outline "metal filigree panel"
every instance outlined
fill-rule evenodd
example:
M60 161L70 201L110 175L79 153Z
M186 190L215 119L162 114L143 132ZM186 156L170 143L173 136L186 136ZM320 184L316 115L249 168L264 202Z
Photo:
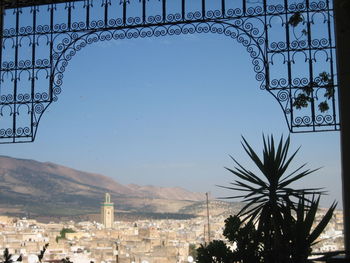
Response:
M250 55L255 76L260 83L260 88L269 91L280 104L291 132L309 132L339 129L337 94L337 84L335 68L335 52L332 3L327 0L314 1L304 0L142 0L86 0L47 4L34 1L32 6L13 8L13 1L6 1L0 60L0 141L4 143L27 142L35 139L41 116L52 102L57 101L62 88L64 72L69 62L76 53L87 45L102 41L201 33L223 34L243 45Z

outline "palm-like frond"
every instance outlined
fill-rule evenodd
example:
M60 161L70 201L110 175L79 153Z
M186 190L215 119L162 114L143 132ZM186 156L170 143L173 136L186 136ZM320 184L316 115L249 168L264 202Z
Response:
M12 256L9 252L8 248L5 248L4 253L3 251L3 256L4 260L3 263L11 263L13 262L12 257Z
M281 224L282 229L285 237L287 237L291 247L293 262L307 262L308 257L311 252L311 246L315 244L317 239L325 228L331 218L336 206L336 203L333 203L332 205L319 223L315 226L313 226L316 218L316 214L319 206L320 197L318 194L317 199L314 194L310 201L304 198L300 198L297 205L295 207L290 201L282 212L283 216L284 224ZM293 210L296 212L295 219L291 212ZM292 209L290 209L289 205L292 205Z
M326 194L321 188L303 188L297 189L292 187L293 183L318 170L306 169L304 164L295 169L291 172L287 172L299 149L289 155L290 137L284 140L283 135L276 144L273 136L267 137L263 136L263 149L261 158L242 136L242 145L245 151L258 169L258 174L242 166L237 160L230 156L235 164L234 168L225 168L237 178L228 186L219 186L226 189L240 192L240 195L228 197L225 199L243 199L244 205L236 216L239 217L241 223L252 226L257 225L256 231L258 238L256 242L262 250L258 251L262 258L262 262L277 263L283 262L300 263L306 263L311 250L311 246L316 243L316 240L331 219L336 204L334 203L317 226L313 226L315 220L321 194Z
M314 229L308 238L310 244L314 244L314 243L318 237L322 232L325 228L331 219L334 211L338 203L334 202L333 203L317 226Z
M242 145L245 151L261 173L260 176L254 173L239 163L235 158L231 157L235 164L233 169L224 167L230 172L239 178L233 182L231 187L222 187L224 188L243 192L242 195L231 198L242 198L246 204L242 209L240 213L245 215L252 213L259 215L264 206L260 204L274 204L275 208L279 207L284 201L285 196L297 197L312 193L323 194L320 188L297 189L291 188L288 186L319 169L312 170L308 169L304 170L305 164L299 167L289 174L285 175L291 163L294 159L300 148L289 156L290 136L285 141L282 135L276 146L273 136L267 137L263 136L263 150L261 159L249 144L246 139L242 136ZM257 209L259 212L255 213Z

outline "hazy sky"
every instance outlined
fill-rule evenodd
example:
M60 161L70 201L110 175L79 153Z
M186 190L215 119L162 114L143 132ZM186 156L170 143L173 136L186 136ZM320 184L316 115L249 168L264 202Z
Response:
M215 197L232 195L214 185L227 185L235 179L223 166L234 167L229 155L233 156L247 166L252 167L240 144L242 134L260 154L262 146L262 133L288 136L289 132L280 106L270 94L259 89L249 55L243 46L231 39L221 35L196 35L102 42L87 47L78 53L69 64L64 75L63 91L57 103L52 104L43 117L34 143L0 146L0 154L14 157L53 162L81 170L103 174L111 177L124 184L133 183L142 185L171 186L180 186L192 191L210 191ZM324 168L298 184L304 187L325 187L330 191L323 204L327 205L335 199L341 202L339 132L291 134L292 149L302 146L294 166L307 162L309 168Z

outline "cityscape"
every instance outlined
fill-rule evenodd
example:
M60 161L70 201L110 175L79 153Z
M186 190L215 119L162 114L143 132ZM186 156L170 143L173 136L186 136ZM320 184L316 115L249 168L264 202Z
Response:
M25 218L16 218L4 216L0 216L0 248L2 252L7 248L14 262L21 256L23 263L35 263L39 262L38 256L45 245L49 244L41 262L55 263L67 258L72 262L77 263L93 262L98 263L164 263L191 262L196 260L196 249L201 245L208 243L213 240L225 240L223 234L225 215L213 216L201 216L192 219L182 220L173 220L169 219L153 220L119 221L118 213L113 210L115 205L107 192L101 205L101 218L99 222L93 221L73 222L75 221L42 223L33 219ZM313 249L313 253L343 250L343 215L341 210L336 210L329 224L318 240L319 242ZM316 218L315 224L322 218L326 210L320 209ZM210 199L211 205L215 207L217 201Z
M350 0L36 0L0 0L0 263L307 263L311 262L350 263L350 164L347 160L350 155L350 103L350 15Z

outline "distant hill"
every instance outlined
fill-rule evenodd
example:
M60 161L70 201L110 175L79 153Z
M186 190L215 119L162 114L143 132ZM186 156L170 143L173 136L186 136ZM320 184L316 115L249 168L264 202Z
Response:
M185 207L194 205L205 198L203 193L194 193L181 188L173 187L139 186L135 184L129 185L123 185L108 177L102 175L80 171L49 162L40 162L33 160L20 159L3 156L0 156L0 215L5 213L22 215L25 213L29 213L33 215L61 215L59 216L95 213L99 211L100 204L103 198L105 192L110 192L117 210L132 213L138 212L143 213L177 213L181 210L186 211Z
M145 197L155 196L158 198L164 199L179 200L201 201L205 198L205 197L203 193L198 193L190 192L182 188L178 187L160 187L148 185L149 186L141 186L134 184L130 184L126 186L139 194L139 195L143 195Z

